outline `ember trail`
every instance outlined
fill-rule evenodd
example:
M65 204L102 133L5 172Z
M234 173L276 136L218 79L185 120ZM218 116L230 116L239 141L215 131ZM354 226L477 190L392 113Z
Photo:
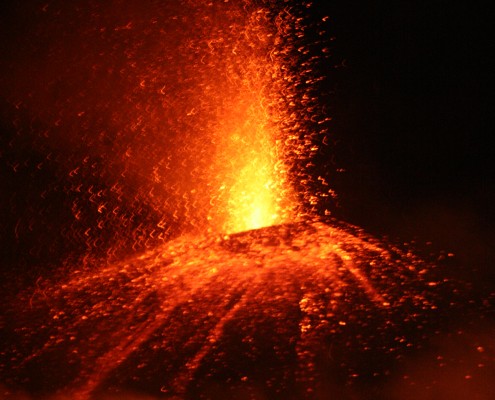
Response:
M45 52L29 47L13 63L13 78L5 90L12 102L40 126L19 131L29 136L31 146L46 157L36 166L55 169L54 178L42 188L43 196L63 193L62 209L71 210L66 219L52 224L50 230L63 232L65 261L55 270L41 276L12 301L7 317L8 349L4 351L1 366L7 390L36 398L100 399L123 395L159 398L221 398L292 399L310 398L329 391L351 396L352 381L383 378L390 363L417 344L416 326L426 326L438 307L430 288L440 285L430 275L430 267L411 254L375 240L353 227L307 215L323 193L307 191L312 178L295 167L310 161L316 149L312 136L323 132L300 132L308 118L324 125L327 117L318 115L312 105L316 101L307 87L316 82L307 49L301 43L306 28L300 8L248 0L241 2L152 2L150 6L117 1L94 4L52 2L34 12L33 34L45 44ZM17 225L19 234L47 222L20 218ZM53 206L43 203L30 209L43 215L54 213ZM28 83L19 77L36 72L37 79ZM23 142L19 134L12 143Z

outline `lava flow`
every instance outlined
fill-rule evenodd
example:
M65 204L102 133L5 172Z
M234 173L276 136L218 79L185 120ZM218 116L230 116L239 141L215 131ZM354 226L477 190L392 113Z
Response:
M429 274L424 263L393 248L388 248L350 227L315 220L260 229L223 237L183 238L171 241L151 251L93 271L75 271L68 277L38 284L36 290L26 293L27 310L17 309L12 323L23 336L25 348L16 350L19 363L16 367L17 378L41 393L58 389L68 398L104 398L122 390L152 394L160 398L233 398L238 393L247 393L256 398L312 398L313 391L320 389L322 377L337 366L341 369L329 382L342 385L354 376L381 375L387 359L417 344L416 325L426 324L436 308L431 299L416 290Z
M355 227L313 215L316 203L326 196L326 187L315 189L313 181L326 182L308 173L316 148L314 137L325 133L327 118L317 113L311 87L319 80L311 67L323 54L312 54L305 40L304 8L311 6L265 0L151 2L146 6L137 1L67 2L54 0L38 8L17 10L31 21L31 30L19 33L19 54L10 54L7 78L0 82L12 124L3 157L13 174L11 186L17 189L10 202L18 254L12 275L24 273L22 290L10 290L2 325L5 341L1 354L2 393L8 398L59 399L161 398L204 399L238 398L261 399L325 398L329 393L342 399L380 399L384 392L367 392L377 382L382 385L406 355L419 348L435 330L446 302L440 295L450 282L435 276L433 266L401 248L376 240ZM485 364L491 354L479 352Z

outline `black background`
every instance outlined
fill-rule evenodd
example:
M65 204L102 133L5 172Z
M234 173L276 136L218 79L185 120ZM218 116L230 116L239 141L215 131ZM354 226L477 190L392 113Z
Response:
M475 2L419 1L316 2L316 19L328 14L330 33L336 38L332 43L332 63L321 67L327 77L326 88L321 94L328 104L333 121L330 128L331 148L321 159L332 157L332 163L344 171L335 176L332 184L339 198L333 214L373 232L420 243L432 241L432 249L453 252L460 269L485 281L495 278L493 242L495 191L491 116L493 108L493 64L490 60L495 44L492 38L492 22L489 11Z

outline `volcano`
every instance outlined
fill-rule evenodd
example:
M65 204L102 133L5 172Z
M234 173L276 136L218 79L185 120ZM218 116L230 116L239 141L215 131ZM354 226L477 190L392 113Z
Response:
M8 326L12 327L11 366L13 383L22 383L36 396L60 393L69 398L98 398L129 391L161 398L231 398L243 393L259 398L311 398L317 393L355 381L364 384L384 377L397 361L419 345L439 313L439 288L443 283L433 279L429 266L412 254L369 237L356 228L329 220L312 219L224 236L182 237L155 249L114 264L76 271L70 274L38 283L36 291L27 293L17 304Z

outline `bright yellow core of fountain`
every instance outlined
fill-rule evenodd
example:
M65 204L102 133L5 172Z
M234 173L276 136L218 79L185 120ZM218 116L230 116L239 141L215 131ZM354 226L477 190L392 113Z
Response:
M261 100L248 96L237 102L238 108L232 114L232 118L227 119L224 128L228 132L218 135L223 138L218 157L220 161L219 169L222 179L218 192L225 214L221 231L228 233L232 233L265 227L291 220L294 209L290 187L287 181L287 168L284 164L282 152L279 142L276 138L276 127L269 121L270 117L263 108Z
M293 192L288 181L289 170L286 154L287 139L283 127L288 125L294 116L289 113L287 97L287 69L277 56L277 32L269 29L267 12L258 10L249 16L236 41L224 37L210 43L218 74L206 91L215 90L212 96L216 122L211 128L216 152L210 174L211 210L208 217L215 229L227 233L232 233L254 229L294 220L296 209Z

